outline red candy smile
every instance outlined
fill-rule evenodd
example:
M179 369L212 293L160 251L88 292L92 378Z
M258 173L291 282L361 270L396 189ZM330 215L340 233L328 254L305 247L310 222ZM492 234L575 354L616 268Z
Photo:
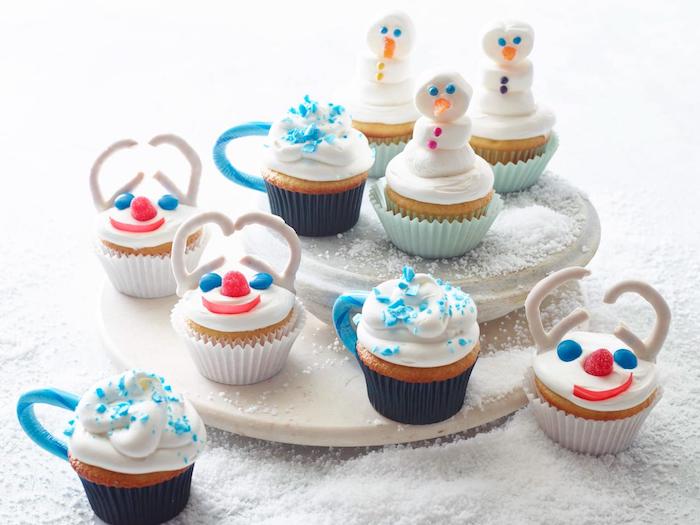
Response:
M582 399L590 401L602 401L616 396L624 392L630 388L633 380L633 374L630 373L629 378L621 385L612 389L600 391L595 391L574 384L573 395Z
M260 295L256 295L251 301L241 304L226 304L216 303L209 301L204 297L202 297L202 302L206 309L213 313L222 314L238 314L247 312L251 310L260 303L261 298Z
M123 223L116 220L110 217L110 221L113 227L118 230L129 232L139 233L155 231L163 225L165 221L165 217L162 217L157 221L147 224L135 224Z

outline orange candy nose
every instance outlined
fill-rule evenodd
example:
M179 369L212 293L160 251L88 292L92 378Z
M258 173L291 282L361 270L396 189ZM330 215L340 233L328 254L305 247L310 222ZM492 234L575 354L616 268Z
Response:
M395 44L396 46L395 40L387 37L384 37L384 58L393 58L393 56L395 49Z
M509 46L507 46L502 49L502 54L505 59L509 61L513 59L515 56L517 51L515 47Z
M451 106L451 104L448 100L443 98L440 98L434 101L434 115L437 116L441 115L444 111L448 110Z

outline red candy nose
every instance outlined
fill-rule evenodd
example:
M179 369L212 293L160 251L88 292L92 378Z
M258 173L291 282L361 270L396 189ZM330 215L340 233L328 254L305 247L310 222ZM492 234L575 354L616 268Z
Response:
M157 211L155 207L147 197L140 196L133 199L130 208L132 217L136 220L143 222L151 220L157 215Z
M612 373L614 360L611 352L606 349L598 349L586 357L583 364L584 369L588 374L596 376L605 376Z
M241 272L236 271L232 271L224 274L221 291L221 294L228 297L241 297L250 294L250 288L246 278Z

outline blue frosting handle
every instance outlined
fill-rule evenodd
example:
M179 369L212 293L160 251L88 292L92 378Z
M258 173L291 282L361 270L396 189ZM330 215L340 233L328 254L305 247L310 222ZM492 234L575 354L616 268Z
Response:
M42 448L64 460L68 460L68 451L67 444L54 436L37 420L34 410L33 404L46 404L63 408L70 411L74 411L79 401L79 397L74 394L51 388L46 388L27 392L20 397L17 404L17 417L22 428L31 439Z
M255 121L233 127L222 134L218 139L214 147L213 152L214 162L222 174L231 181L248 188L263 192L266 191L265 184L263 178L259 176L249 174L239 170L233 166L226 155L226 148L229 142L239 138L254 136L267 136L271 126L271 122L263 122Z
M335 301L332 312L332 317L335 329L339 338L351 353L356 354L357 337L355 328L353 326L351 314L361 310L369 293L365 291L353 291L340 295Z

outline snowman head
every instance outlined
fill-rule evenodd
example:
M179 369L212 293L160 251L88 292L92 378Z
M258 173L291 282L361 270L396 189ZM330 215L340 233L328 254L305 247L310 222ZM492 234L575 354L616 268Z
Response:
M400 11L393 11L382 16L370 26L367 36L367 43L370 49L377 57L386 59L399 58L405 58L412 50L415 38L415 27L411 19L407 14Z
M440 122L449 122L457 119L466 113L473 93L472 88L459 73L452 71L440 71L426 74L425 79L420 85L415 96L415 105L422 115L432 120Z
M531 26L524 22L518 21L498 21L487 28L482 40L482 44L484 51L488 57L497 63L502 64L514 64L522 61L531 53L534 43L534 31Z

